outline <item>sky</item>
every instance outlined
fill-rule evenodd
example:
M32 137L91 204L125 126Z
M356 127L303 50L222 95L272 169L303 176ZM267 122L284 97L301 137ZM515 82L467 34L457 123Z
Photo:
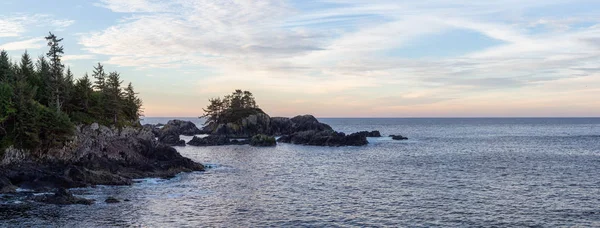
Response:
M238 89L252 91L262 109L272 116L293 116L299 114L312 114L321 117L600 117L600 1L594 0L349 0L104 0L58 0L54 1L2 0L0 4L0 48L8 51L15 62L26 49L32 55L42 55L48 50L43 37L51 31L64 39L65 56L63 60L79 78L101 61L107 71L119 71L125 83L132 82L144 103L144 112L146 117L184 117L199 116L210 98L222 96Z

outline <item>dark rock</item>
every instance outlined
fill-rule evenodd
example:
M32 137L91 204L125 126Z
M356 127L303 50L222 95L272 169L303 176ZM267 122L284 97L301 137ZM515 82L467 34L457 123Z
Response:
M93 185L131 185L132 179L152 177L169 178L181 172L204 171L204 166L180 155L174 148L159 143L148 128L130 128L114 129L94 124L90 126L78 126L73 142L63 148L49 148L43 155L25 154L20 159L6 164L0 167L0 189L14 189L12 185L40 192L56 189L95 186ZM85 201L78 201L65 196L63 191L53 196L45 196L36 200L50 203L65 204L75 201L80 203ZM6 153L16 153L14 150Z
M160 127L159 129L158 125L146 124L142 126L145 129L151 131L154 135L155 137L159 137L160 135Z
M197 137L196 136L191 140L188 143L188 145L195 146L216 146L229 145L231 144L230 140L227 136L223 135L210 135L208 136L203 138Z
M111 204L120 203L121 201L113 197L108 197L105 201L105 203Z
M364 131L360 131L362 132L358 132L354 134L359 134L364 136L367 137L382 137L379 131L370 131L372 132Z
M394 140L408 140L408 138L400 135L390 135L390 137Z
M4 176L0 176L0 194L11 193L17 192L16 191L17 187L13 185L9 179ZM1 173L4 173L4 171L0 170Z
M248 138L258 134L269 134L270 128L271 118L266 114L261 112L257 112L240 118L232 122L223 123L217 124L212 124L205 127L203 131L207 131L211 134L216 135L224 135L231 138Z
M329 125L322 123L319 122L314 116L310 115L300 115L289 119L294 123L293 132L309 131L311 130L318 131L331 131L333 130Z
M277 143L274 137L260 134L253 136L250 140L250 144L251 146L260 147L267 147L276 146Z
M35 201L40 202L51 204L62 205L81 204L86 205L90 205L94 203L94 200L87 199L74 196L68 190L64 188L60 188L53 194L44 195L38 196L33 196L31 199Z
M364 135L358 134L345 135L344 133L332 131L321 131L309 130L295 133L290 135L283 136L279 138L278 142L297 144L303 145L326 146L358 146L367 145L368 141Z
M282 117L272 117L270 121L270 126L269 135L287 135L293 133L294 133L295 129L294 128L294 122L291 121L290 118Z
M178 135L194 136L195 135L204 133L195 125L195 124L189 121L177 120L170 120L160 131L160 135L168 134L172 134L174 133Z
M169 146L184 146L186 145L185 141L180 139L180 137L178 133L174 131L165 131L160 135L158 140L162 143Z

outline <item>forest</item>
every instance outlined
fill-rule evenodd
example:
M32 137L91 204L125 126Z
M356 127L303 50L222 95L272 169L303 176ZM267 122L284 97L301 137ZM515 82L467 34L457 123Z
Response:
M70 69L65 67L61 60L64 54L63 47L60 43L64 40L50 33L45 38L48 43L49 51L44 55L40 56L34 61L26 51L17 62L13 61L5 50L0 50L0 155L10 146L19 149L42 152L50 148L62 146L69 141L74 133L76 125L96 123L108 126L122 127L139 125L139 119L142 114L142 101L137 95L131 83L124 87L119 72L107 72L102 64L98 63L93 69L91 77L86 73L83 77L76 79Z

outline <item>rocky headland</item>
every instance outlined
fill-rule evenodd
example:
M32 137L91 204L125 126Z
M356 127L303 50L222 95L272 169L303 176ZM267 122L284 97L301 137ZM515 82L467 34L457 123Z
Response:
M132 179L152 177L165 178L173 177L181 172L204 171L204 166L180 155L174 148L158 142L151 129L135 127L111 128L96 124L82 126L78 126L72 139L69 143L59 148L47 148L43 150L27 151L8 148L5 152L0 163L0 193L15 193L17 188L29 189L38 192L56 191L56 194L39 197L30 197L34 201L57 204L87 204L91 202L74 197L64 189L100 185L132 185Z

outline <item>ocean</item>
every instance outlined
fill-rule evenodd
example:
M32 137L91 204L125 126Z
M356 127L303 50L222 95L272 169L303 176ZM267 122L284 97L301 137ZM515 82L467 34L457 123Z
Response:
M272 148L258 148L247 146L198 147L177 147L181 154L210 167L206 172L186 173L169 180L155 179L141 179L131 186L102 186L72 190L76 195L98 200L93 206L74 205L64 206L45 205L25 211L0 212L0 227L31 226L101 227L122 226L163 227L419 227L581 227L600 227L600 118L419 118L381 119L319 119L337 130L348 133L365 130L379 130L383 135L398 134L409 137L408 141L395 141L387 137L369 139L370 145L361 147L321 147L280 144ZM118 204L103 203L108 196L131 200ZM166 123L170 118L145 118L144 123ZM196 124L201 124L201 119L191 118Z

